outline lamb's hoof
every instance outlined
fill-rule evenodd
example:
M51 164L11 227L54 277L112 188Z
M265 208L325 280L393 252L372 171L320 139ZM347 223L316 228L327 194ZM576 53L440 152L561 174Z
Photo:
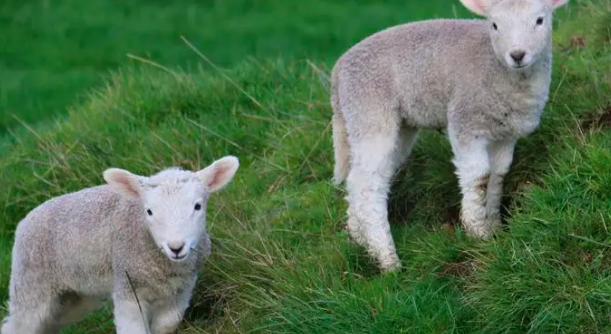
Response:
M380 265L380 270L382 273L383 274L387 274L396 272L400 270L401 268L401 262L397 262L389 265L385 265L385 266Z
M402 266L400 261L398 259L397 261L389 263L382 264L381 263L379 267L381 272L384 274L396 272L400 270Z
M386 256L382 257L378 257L378 266L381 272L384 273L389 273L398 271L402 267L401 262L398 257L396 253L391 253Z
M483 225L477 225L467 224L463 223L464 228L467 235L472 238L484 240L488 240L492 238L500 229L500 221L495 220L486 222L487 223Z

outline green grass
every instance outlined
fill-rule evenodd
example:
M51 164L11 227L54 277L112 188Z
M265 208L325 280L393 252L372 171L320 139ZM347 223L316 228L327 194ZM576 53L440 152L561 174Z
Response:
M134 63L126 54L145 57L166 64L185 67L197 66L198 60L179 38L182 34L195 44L218 65L229 66L241 61L246 57L267 58L308 57L318 59L332 60L343 50L368 34L387 26L410 20L443 15L453 15L453 8L447 5L447 0L429 0L426 6L412 4L406 7L405 1L310 0L306 1L268 0L264 1L228 0L179 0L175 1L97 0L87 1L7 0L0 3L0 51L0 133L13 129L22 120L29 123L64 114L66 106L78 98L83 101L86 90L104 83L110 68ZM460 14L467 12L461 8L455 11Z
M506 182L507 229L497 239L483 243L469 239L454 225L459 198L448 141L438 133L426 133L419 142L412 158L396 179L390 205L393 233L404 267L401 272L382 276L361 249L349 243L343 229L346 206L343 190L329 183L333 167L327 82L330 64L341 50L365 35L367 31L411 17L400 10L403 2L366 2L364 9L355 1L342 2L354 15L339 14L340 4L318 0L320 8L307 10L292 19L268 15L276 35L286 37L282 60L267 48L259 54L229 37L207 42L186 36L206 54L227 55L225 71L194 65L198 57L175 37L173 28L167 28L176 44L151 57L169 67L167 71L141 63L114 71L106 86L99 86L68 111L64 119L31 127L13 136L0 163L1 204L0 217L0 298L6 299L12 231L23 215L49 197L103 182L100 173L111 165L146 174L173 165L196 169L225 154L236 154L243 164L231 185L211 200L209 214L214 253L202 273L183 331L190 333L611 333L611 143L611 87L610 2L603 0L585 1L565 12L556 32L554 71L551 98L538 131L519 142L514 163ZM108 309L67 331L72 334L113 332ZM323 27L336 27L337 40L327 51L316 36L326 34ZM320 19L320 30L305 38L309 20L320 15L333 22ZM261 36L261 24L254 24L239 36ZM570 47L572 36L585 36L585 48ZM379 19L354 20L355 13L372 14ZM278 1L274 10L294 13ZM300 29L295 35L283 29L293 24ZM256 55L254 59L239 61L244 55ZM218 31L229 29L223 19ZM259 16L269 12L260 4ZM125 49L138 47L135 39ZM178 69L182 61L194 63Z

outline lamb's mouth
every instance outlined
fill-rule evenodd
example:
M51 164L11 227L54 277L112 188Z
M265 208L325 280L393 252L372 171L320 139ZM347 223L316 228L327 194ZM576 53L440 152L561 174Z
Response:
M515 63L511 65L511 69L512 68L516 70L522 70L527 68L531 66L533 64L530 62L528 63L523 63L517 64Z
M187 258L188 254L189 253L179 256L172 256L169 258L173 261L179 262L182 261Z

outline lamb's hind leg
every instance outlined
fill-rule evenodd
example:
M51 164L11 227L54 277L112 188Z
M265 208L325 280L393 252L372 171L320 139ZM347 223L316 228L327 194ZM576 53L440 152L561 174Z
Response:
M507 140L492 142L489 148L490 158L490 179L488 185L487 193L486 212L488 223L494 230L499 227L501 222L500 209L501 201L503 190L503 181L505 176L509 171L513 158L513 154L516 140L512 138Z
M454 154L453 162L456 167L456 171L463 198L462 198L460 218L468 235L481 238L489 238L492 234L493 230L486 219L486 211L487 191L490 175L490 166L488 150L489 143L487 140L464 134L459 138L454 132L449 131L450 140Z
M370 126L367 133L351 140L352 167L347 179L348 200L349 204L348 215L348 229L351 235L357 242L366 247L370 255L378 261L380 268L384 271L391 271L401 266L397 255L387 216L387 201L390 181L395 171L397 162L396 153L399 137L399 122L393 122L386 120L385 124L377 129Z
M395 170L400 168L408 159L412 152L413 148L418 136L418 129L404 125L400 129L399 133L399 137L396 149L394 156L395 157L394 166L393 166Z

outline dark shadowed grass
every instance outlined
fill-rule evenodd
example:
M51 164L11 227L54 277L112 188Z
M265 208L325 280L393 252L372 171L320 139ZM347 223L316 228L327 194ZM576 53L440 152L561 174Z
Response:
M381 275L361 249L349 243L343 229L346 207L344 191L329 184L333 164L329 122L331 114L326 86L329 69L323 62L279 61L247 61L221 73L211 70L165 71L142 64L115 72L108 84L87 96L82 104L72 108L66 120L19 135L0 162L0 192L1 284L6 287L10 265L9 249L15 224L31 209L52 196L101 183L103 169L114 166L145 174L173 165L196 169L226 154L236 154L243 164L231 185L211 200L208 214L213 241L213 256L204 269L184 327L184 333L608 333L611 326L611 233L611 155L610 151L611 47L602 32L609 30L609 3L603 0L582 4L563 21L555 37L556 54L551 99L538 132L519 142L513 167L507 179L507 228L495 241L479 242L466 238L455 223L459 196L447 141L440 133L425 133L417 145L413 158L397 176L391 203L393 233L405 268L397 274ZM68 333L110 333L113 327L108 309L73 327ZM575 36L583 37L583 46L571 42ZM2 288L0 298L6 299L6 288Z

